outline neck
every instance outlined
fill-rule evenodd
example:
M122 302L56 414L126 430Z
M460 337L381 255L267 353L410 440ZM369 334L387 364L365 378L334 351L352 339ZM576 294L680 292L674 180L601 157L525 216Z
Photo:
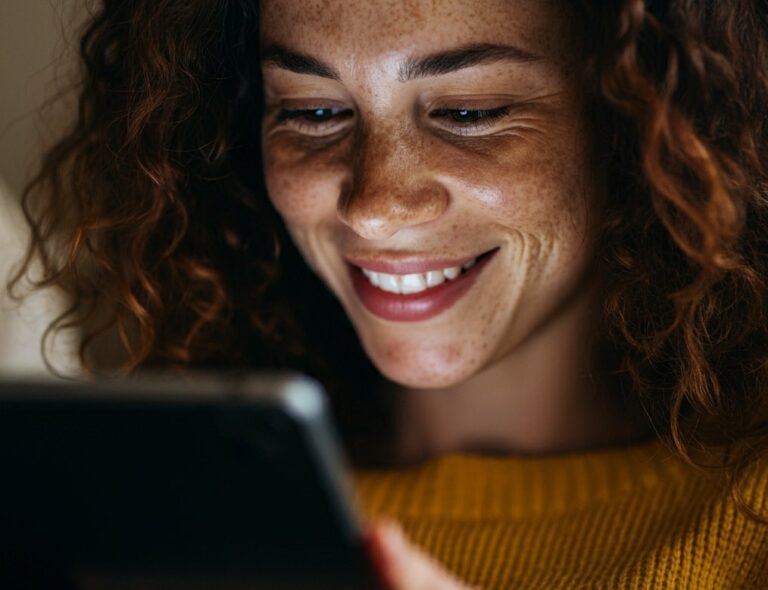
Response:
M392 385L397 415L396 460L406 462L419 460L442 453L463 451L510 454L540 454L565 452L625 444L650 437L651 429L638 406L623 403L618 392L602 379L596 367L594 347L586 344L594 341L596 321L594 310L596 297L593 289L579 292L553 317L530 337L505 356L464 382L447 388L420 390Z

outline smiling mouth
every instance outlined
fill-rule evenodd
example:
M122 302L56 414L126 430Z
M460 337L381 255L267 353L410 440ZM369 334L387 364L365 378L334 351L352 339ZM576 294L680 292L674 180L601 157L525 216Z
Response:
M404 295L409 295L426 292L448 281L454 281L472 268L476 264L481 262L494 253L496 248L475 257L459 266L450 266L425 272L402 274L393 274L371 270L361 266L357 267L367 279L371 285L389 293Z
M369 312L385 320L399 322L410 322L426 320L438 315L452 306L469 291L482 271L487 266L499 249L498 247L470 259L461 260L461 265L456 266L457 260L449 266L427 262L410 262L398 263L372 262L367 264L380 270L375 270L350 263L349 268L354 289L360 301ZM396 274L383 272L384 267L388 270L400 269L412 271L420 270L423 272L411 272L407 274Z

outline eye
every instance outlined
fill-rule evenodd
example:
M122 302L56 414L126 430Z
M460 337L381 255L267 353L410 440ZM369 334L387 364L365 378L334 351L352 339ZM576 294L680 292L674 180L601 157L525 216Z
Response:
M279 112L276 120L300 132L310 135L331 135L342 128L346 119L352 117L354 113L351 109L336 107L320 107L305 109L285 109Z
M480 131L490 129L493 125L493 123L506 116L511 111L511 106L506 105L504 106L491 109L476 109L462 108L454 109L442 108L433 110L430 114L430 118L441 120L441 125L456 133L464 135L470 135Z
M324 122L329 120L335 116L338 116L342 110L337 108L317 108L315 109L283 110L279 118L282 120L302 118L309 122L316 123Z

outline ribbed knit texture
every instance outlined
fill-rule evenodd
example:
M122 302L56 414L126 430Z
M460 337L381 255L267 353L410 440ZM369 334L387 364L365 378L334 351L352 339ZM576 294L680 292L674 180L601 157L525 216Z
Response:
M486 456L472 453L449 453L414 466L391 469L353 471L353 483L363 513L369 517L386 516L399 520L412 541L422 547L463 580L486 589L547 590L588 588L621 589L768 589L768 526L749 520L730 498L724 479L690 467L656 440L631 446L534 458ZM768 514L768 469L762 463L750 476L744 492L752 507Z

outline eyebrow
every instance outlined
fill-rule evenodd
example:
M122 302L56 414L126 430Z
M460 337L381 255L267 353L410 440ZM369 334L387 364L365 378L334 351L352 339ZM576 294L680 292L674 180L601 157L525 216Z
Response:
M528 63L542 61L541 57L514 46L494 44L473 44L449 50L407 59L401 66L398 72L398 80L403 82L415 79L447 74L472 66L489 64L501 61L512 61L520 63ZM263 49L260 59L264 65L273 65L300 74L308 74L340 81L342 76L333 67L313 57L293 51L279 44L272 44Z

